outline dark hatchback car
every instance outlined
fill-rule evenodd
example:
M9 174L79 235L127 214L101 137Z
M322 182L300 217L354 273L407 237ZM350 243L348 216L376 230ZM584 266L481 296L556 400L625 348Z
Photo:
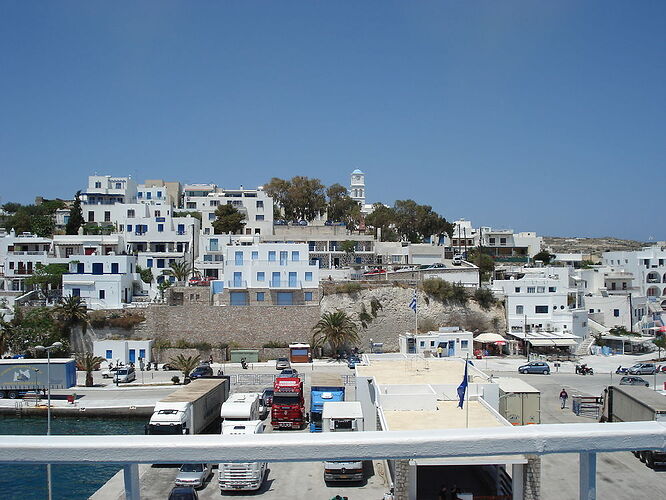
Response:
M190 377L192 380L208 376L213 376L213 369L208 365L200 365L191 372Z
M642 386L649 387L650 383L641 377L635 376L625 376L620 379L619 385L623 385Z
M169 495L168 500L198 500L198 495L196 491L193 487L174 487L171 491Z

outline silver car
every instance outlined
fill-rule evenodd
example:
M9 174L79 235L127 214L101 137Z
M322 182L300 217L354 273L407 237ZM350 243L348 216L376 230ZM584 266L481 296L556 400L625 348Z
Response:
M656 369L655 365L652 363L638 363L627 370L630 375L651 375L655 373Z
M135 369L131 367L125 367L118 369L115 373L114 378L114 382L119 383L128 383L136 380L136 376Z
M182 465L178 474L175 479L176 486L190 486L194 488L202 488L212 473L212 464L198 463L189 463Z

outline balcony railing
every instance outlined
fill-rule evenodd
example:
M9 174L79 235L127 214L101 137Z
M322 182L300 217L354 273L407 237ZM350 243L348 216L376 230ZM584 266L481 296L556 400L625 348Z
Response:
M298 289L302 288L302 282L297 280L296 281L292 280L269 280L269 288L292 289Z
M130 441L106 435L84 436L0 436L0 463L16 465L21 464L116 463L124 466L125 499L140 499L139 463L169 463L173 464L211 462L305 462L329 460L364 460L499 456L521 454L537 455L571 453L579 453L579 498L589 500L596 499L596 453L641 450L666 450L666 422L643 422L562 424L435 430L306 434L300 433L258 434L229 437L223 440L211 440L209 435L155 436L134 435Z
M243 280L233 280L229 281L226 281L226 287L230 289L246 289L247 287L247 281Z

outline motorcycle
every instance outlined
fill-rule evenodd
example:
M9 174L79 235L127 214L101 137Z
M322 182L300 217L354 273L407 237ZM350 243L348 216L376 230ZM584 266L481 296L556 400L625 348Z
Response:
M617 374L627 374L628 372L628 368L620 366L619 365L615 372Z
M580 365L576 365L575 368L575 372L576 374L587 375L593 375L594 373L592 368L587 366L586 364L582 364Z

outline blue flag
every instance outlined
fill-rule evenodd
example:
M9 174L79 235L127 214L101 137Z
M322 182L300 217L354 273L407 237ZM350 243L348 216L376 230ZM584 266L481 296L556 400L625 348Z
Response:
M417 297L416 292L415 290L411 303L410 301L409 307L415 312L416 312L417 306Z
M468 385L468 362L466 359L465 364L464 377L462 382L457 389L457 393L459 397L459 402L458 407L462 409L463 407L465 395Z

